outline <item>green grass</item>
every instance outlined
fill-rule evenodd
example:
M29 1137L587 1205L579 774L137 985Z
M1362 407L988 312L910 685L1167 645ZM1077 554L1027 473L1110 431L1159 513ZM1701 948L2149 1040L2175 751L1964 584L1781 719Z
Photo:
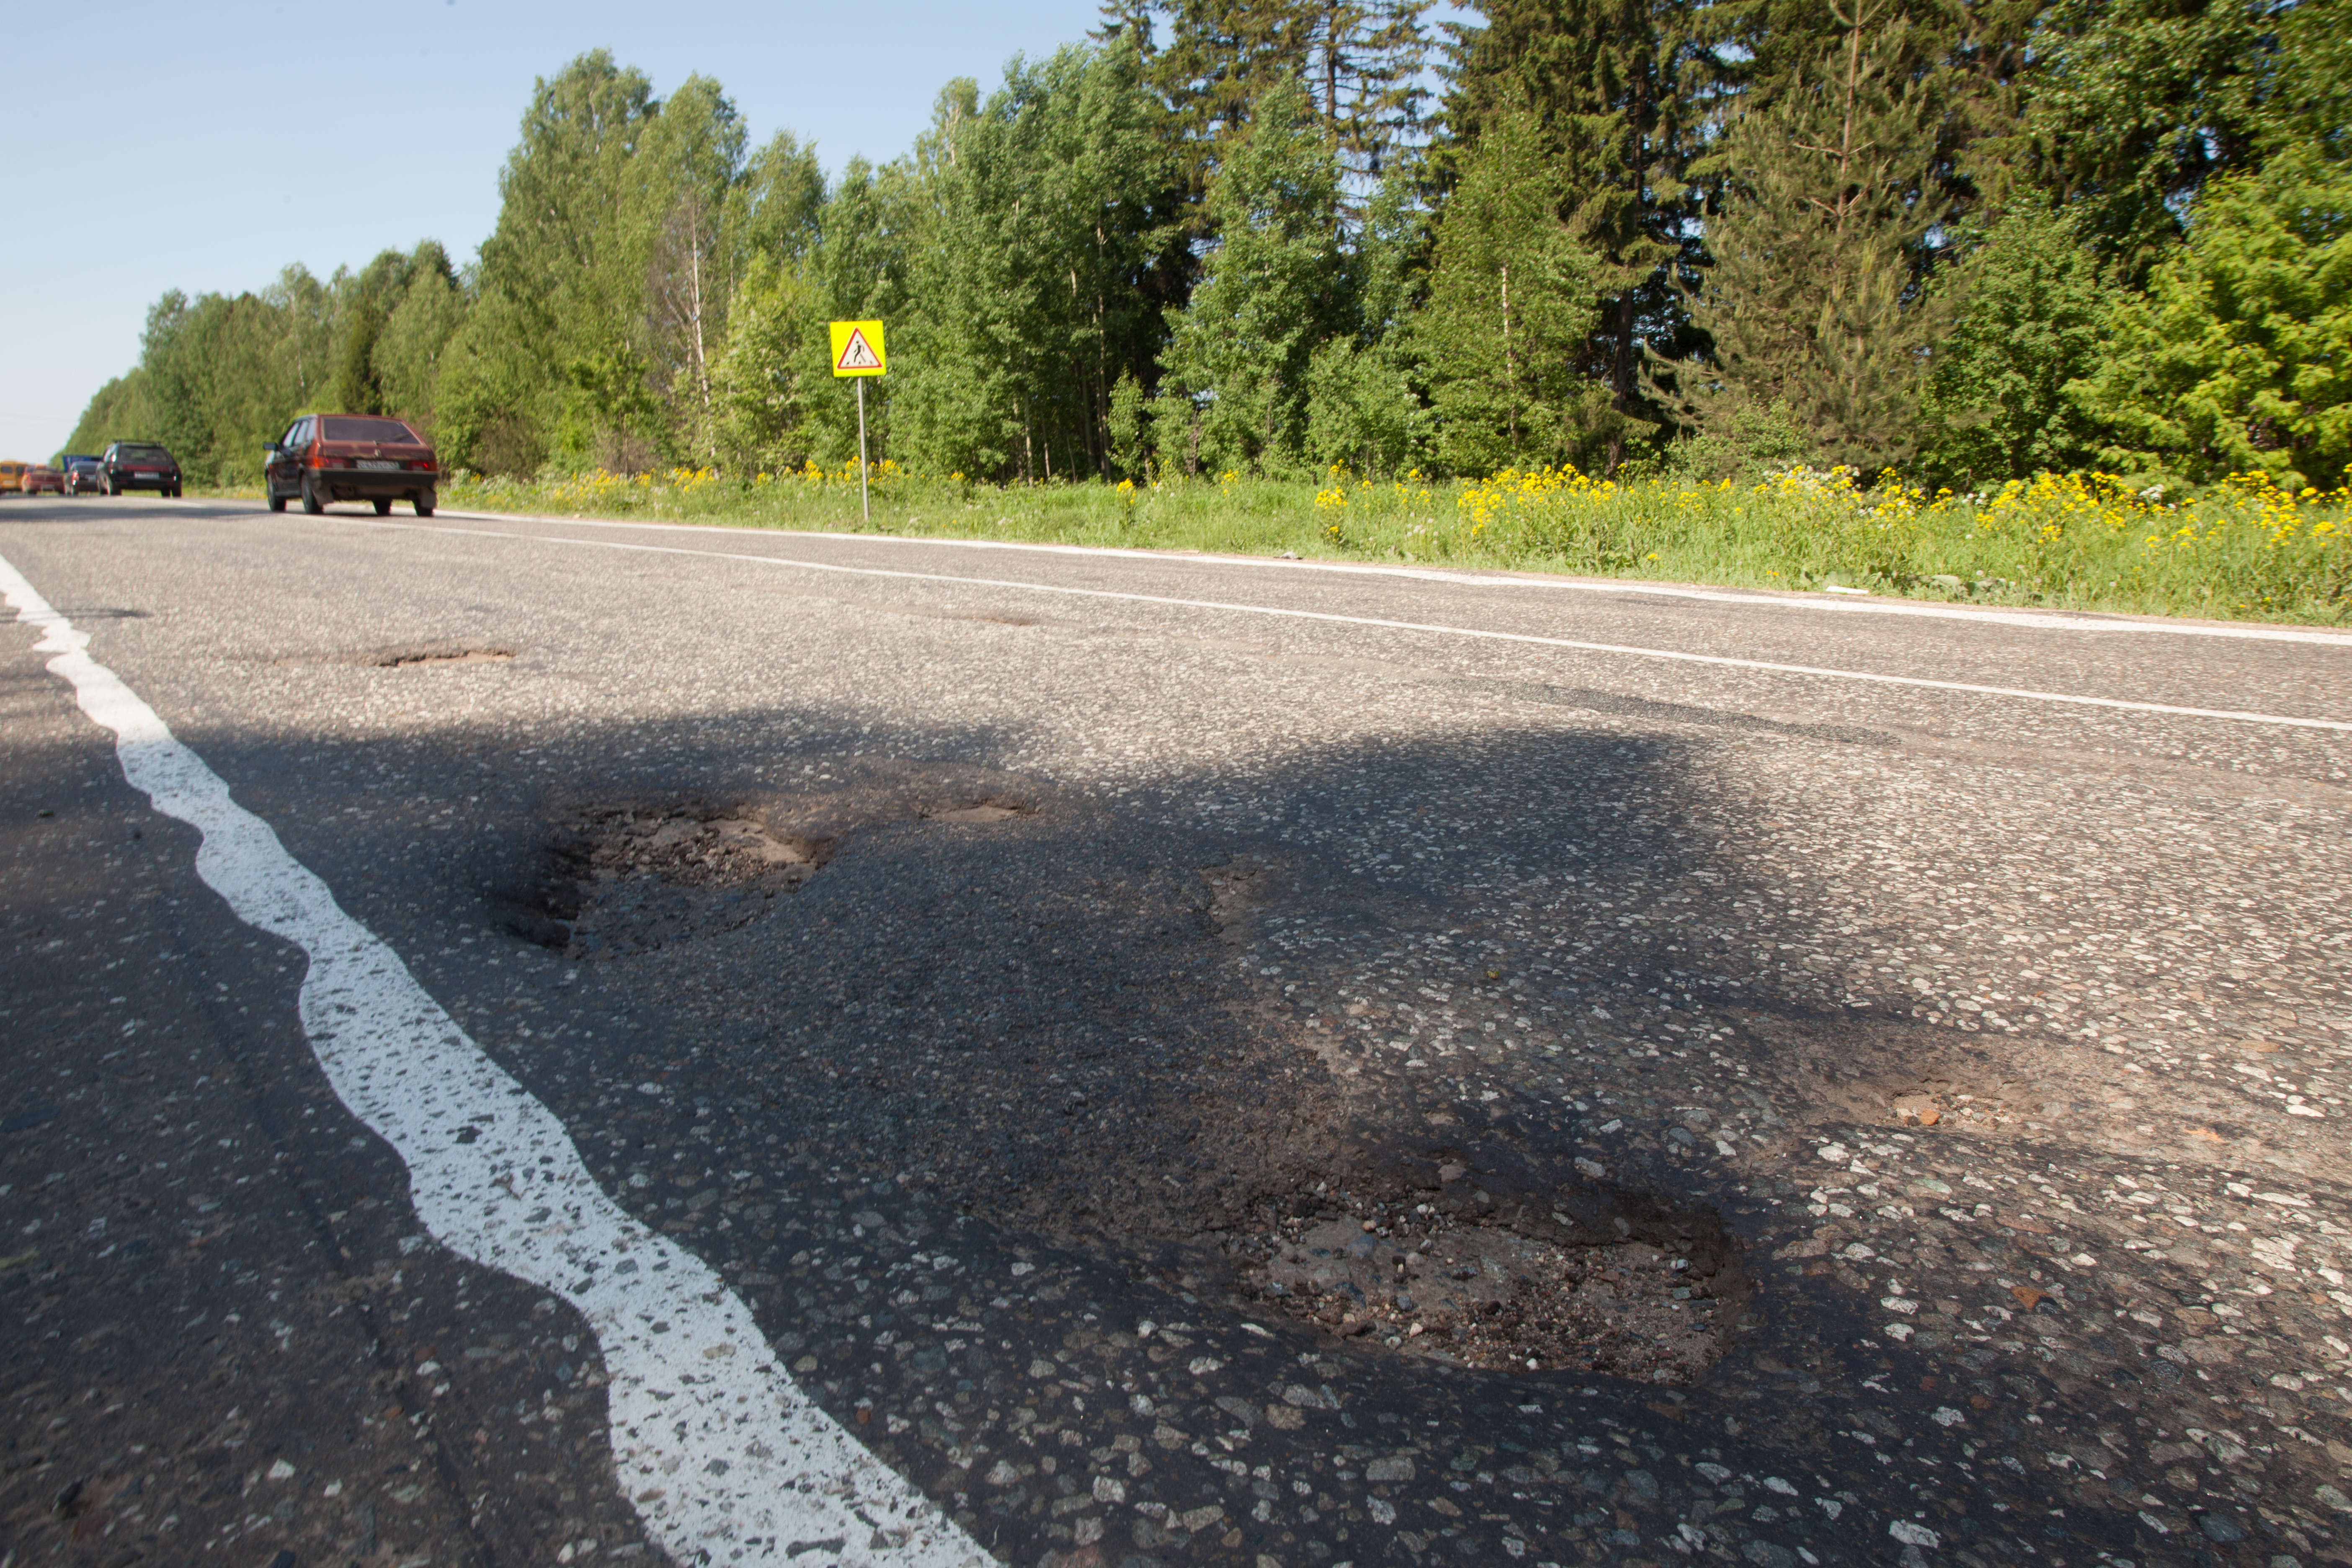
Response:
M861 520L856 472L742 479L686 470L630 479L607 475L531 482L457 478L441 491L444 507L766 527L1483 567L1780 589L1857 588L1929 600L2352 625L2352 495L2284 495L2255 476L2177 503L2130 495L2099 479L2054 475L1976 497L1929 496L1890 482L1860 490L1845 476L1797 469L1759 484L1709 486L1661 479L1618 486L1570 474L1508 472L1480 482L1391 481L1180 480L1139 488L1079 483L1008 488L908 475L884 464L874 484L871 524Z

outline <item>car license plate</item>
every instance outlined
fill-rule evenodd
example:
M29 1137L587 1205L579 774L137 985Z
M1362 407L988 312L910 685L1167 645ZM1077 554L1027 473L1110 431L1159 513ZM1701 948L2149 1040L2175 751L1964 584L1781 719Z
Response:
M356 461L356 467L364 470L390 470L396 471L402 468L402 464L394 460L369 459L361 459Z

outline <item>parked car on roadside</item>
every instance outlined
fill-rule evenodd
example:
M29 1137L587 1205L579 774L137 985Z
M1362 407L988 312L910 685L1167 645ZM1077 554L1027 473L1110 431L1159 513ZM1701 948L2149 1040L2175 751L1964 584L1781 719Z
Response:
M44 465L35 465L26 468L20 482L21 491L26 494L52 493L62 496L66 493L64 477L60 471Z
M65 493L68 495L104 493L106 487L102 469L98 459L90 457L74 457L66 459L61 467L65 477Z
M176 461L163 447L152 443L119 441L109 445L100 459L108 494L120 495L130 489L152 489L166 497L179 497L182 492L182 474Z
M438 461L430 444L401 419L379 416L311 415L297 419L282 437L265 449L265 489L269 510L283 511L289 500L299 499L305 513L319 514L330 501L365 500L380 515L387 515L395 500L409 500L418 517L431 516L435 509Z
M20 493L24 473L34 465L14 460L0 460L0 493Z

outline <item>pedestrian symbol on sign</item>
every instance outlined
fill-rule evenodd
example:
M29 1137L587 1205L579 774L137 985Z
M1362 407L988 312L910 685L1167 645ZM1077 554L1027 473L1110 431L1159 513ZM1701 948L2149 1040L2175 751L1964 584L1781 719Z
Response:
M837 363L837 369L846 371L880 369L883 363L874 353L862 331L854 329Z

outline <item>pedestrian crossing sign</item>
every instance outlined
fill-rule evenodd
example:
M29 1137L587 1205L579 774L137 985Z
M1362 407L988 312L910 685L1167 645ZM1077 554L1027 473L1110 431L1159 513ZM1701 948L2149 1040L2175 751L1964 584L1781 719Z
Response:
M887 364L883 322L879 321L830 321L831 348L835 377L876 376L886 374Z

